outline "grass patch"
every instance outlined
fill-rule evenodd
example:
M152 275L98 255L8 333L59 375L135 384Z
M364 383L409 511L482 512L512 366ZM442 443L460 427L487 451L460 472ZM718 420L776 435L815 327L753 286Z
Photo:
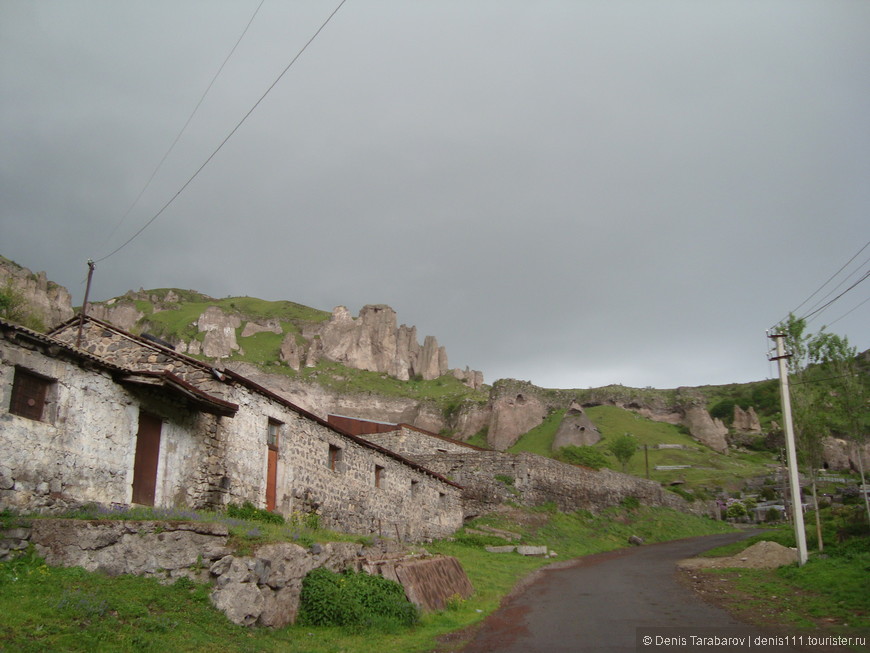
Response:
M552 446L557 431L566 411L566 409L551 411L541 424L526 433L512 446L508 449L509 453L529 452L547 457L553 457Z
M110 578L78 569L50 568L30 553L12 562L0 563L0 610L5 615L0 627L0 650L31 651L109 651L126 650L163 651L277 651L298 650L314 653L406 651L414 653L433 650L438 637L475 624L497 609L503 597L527 574L551 561L512 554L491 554L460 537L427 545L430 551L458 557L476 590L470 599L451 601L447 610L422 616L414 626L374 626L377 636L349 632L347 627L298 625L276 630L238 628L212 607L208 599L209 588L183 580L167 587L151 579L131 577ZM625 546L628 534L638 534L651 542L717 532L730 528L725 524L660 508L615 508L596 516L584 511L568 514L559 513L551 506L476 519L469 526L491 525L521 534L524 544L545 544L559 553L559 560ZM275 525L254 521L249 523L264 529Z

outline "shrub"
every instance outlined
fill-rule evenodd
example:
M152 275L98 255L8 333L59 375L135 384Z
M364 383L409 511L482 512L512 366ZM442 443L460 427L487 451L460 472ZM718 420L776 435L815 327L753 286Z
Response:
M227 507L227 516L237 519L260 521L265 523L280 524L285 524L284 518L279 514L262 509L256 508L250 501L246 501L240 506L231 503Z
M600 450L590 446L565 446L557 450L556 457L559 461L585 466L597 470L607 465L607 459L604 453Z
M375 627L386 630L402 626L407 627L417 622L419 618L417 608L407 600L401 585L385 578L360 572L345 571L339 575L324 568L318 568L306 575L302 587L298 617L298 624L312 626L338 626L358 630Z

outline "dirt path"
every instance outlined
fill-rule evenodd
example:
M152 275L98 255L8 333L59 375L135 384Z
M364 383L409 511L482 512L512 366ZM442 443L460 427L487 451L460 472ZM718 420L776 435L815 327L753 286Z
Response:
M720 651L745 651L744 647L680 647L672 648L639 646L646 629L703 629L735 634L739 631L755 637L770 634L736 620L720 608L707 604L677 580L675 570L677 561L746 537L747 532L694 538L622 550L584 557L555 569L544 570L519 593L508 599L499 611L489 617L471 642L463 649L463 653L555 653L663 651L713 650ZM807 648L793 649L783 646L752 649L769 653L773 651L814 650ZM680 635L679 631L656 631L655 633Z

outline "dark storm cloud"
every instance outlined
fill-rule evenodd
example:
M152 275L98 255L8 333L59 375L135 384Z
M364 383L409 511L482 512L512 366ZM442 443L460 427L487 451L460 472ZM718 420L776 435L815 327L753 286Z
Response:
M769 375L764 330L800 303L870 238L867 219L870 202L870 87L868 83L870 6L845 2L704 2L405 3L349 1L207 167L157 220L128 246L98 265L95 294L103 299L137 287L188 286L218 296L241 294L297 301L327 310L336 304L390 303L400 319L446 344L453 365L483 369L489 381L508 375L555 387L622 384L668 386L755 380ZM80 302L86 259L108 254L150 219L207 158L333 10L334 3L266 3L177 146L134 211L118 225L257 6L258 2L101 2L37 3L0 0L0 84L9 91L0 102L0 220L3 254L68 286ZM867 304L832 327L867 349ZM823 317L833 320L868 296L861 286Z

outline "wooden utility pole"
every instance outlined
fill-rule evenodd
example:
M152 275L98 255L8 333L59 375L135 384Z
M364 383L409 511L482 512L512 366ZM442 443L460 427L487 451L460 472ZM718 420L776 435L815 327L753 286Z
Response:
M797 465L795 440L793 428L786 361L791 355L785 353L784 342L785 334L775 334L768 336L776 342L776 355L769 359L777 361L780 375L781 403L784 425L786 453L792 508L792 514L799 559L799 565L803 566L807 560L807 549L801 495Z
M79 325L76 342L76 347L80 348L83 335L83 329L85 316L88 308L88 301L95 264L94 260L88 259L87 263L88 267L88 272L86 288L81 312L80 314Z

